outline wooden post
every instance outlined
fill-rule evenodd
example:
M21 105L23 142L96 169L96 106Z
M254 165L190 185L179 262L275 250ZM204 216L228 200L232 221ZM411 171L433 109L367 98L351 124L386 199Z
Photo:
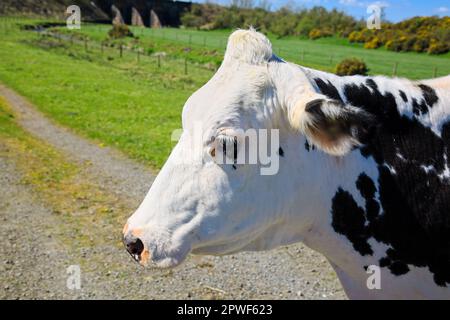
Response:
M158 57L158 68L162 67L161 66L161 57L158 53L157 59Z
M139 64L140 60L140 48L138 48L137 51L137 61Z
M393 69L393 76L396 76L397 75L398 63L399 62L395 62Z
M123 47L121 43L119 47L120 58L122 58L123 54Z
M186 76L188 74L187 61L187 57L185 57L184 66L184 72Z
M101 41L101 52L102 56L104 52L104 43L105 42Z

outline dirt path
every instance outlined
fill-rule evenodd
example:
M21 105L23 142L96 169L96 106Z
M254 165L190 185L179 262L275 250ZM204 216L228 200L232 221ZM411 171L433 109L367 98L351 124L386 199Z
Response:
M345 297L333 271L322 256L299 244L261 253L244 253L223 257L208 257L190 256L185 264L173 270L144 269L133 262L120 244L120 232L122 224L107 216L95 225L86 222L85 218L93 215L90 207L80 205L72 212L55 212L55 205L45 201L41 190L23 184L21 167L10 157L0 156L0 229L5 240L0 248L0 298L61 298L66 299L95 298L99 299L108 298L176 299L183 298L201 299L216 298L248 298L333 299ZM4 96L18 115L18 123L32 135L48 143L80 169L76 183L89 184L90 189L115 194L114 204L109 203L112 212L122 211L118 218L126 217L140 204L152 181L151 172L145 167L108 148L102 148L77 136L48 120L29 103L9 89L0 84L0 96ZM71 265L81 266L81 290L66 288L67 269ZM81 200L75 198L66 200L76 204ZM90 241L79 241L80 233ZM103 200L96 200L98 205Z

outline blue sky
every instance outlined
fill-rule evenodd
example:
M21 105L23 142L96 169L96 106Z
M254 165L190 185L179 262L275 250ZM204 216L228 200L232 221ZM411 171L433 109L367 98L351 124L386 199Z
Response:
M382 1L350 0L268 0L271 4L271 9L276 9L284 5L288 4L295 7L306 7L308 8L316 5L320 5L329 9L333 8L337 8L350 14L356 17L356 18L367 17L366 9L369 4L377 2L383 4L385 7L386 18L391 21L395 22L418 15L426 16L435 15L443 16L450 15L450 0L386 0ZM214 2L224 4L229 4L231 0L209 0L209 2ZM192 0L195 2L205 2L208 0ZM254 0L257 4L259 0Z

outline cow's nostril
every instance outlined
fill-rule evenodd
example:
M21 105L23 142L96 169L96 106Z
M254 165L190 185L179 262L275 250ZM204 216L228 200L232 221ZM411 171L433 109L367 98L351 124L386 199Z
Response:
M144 246L142 241L138 238L133 238L129 239L125 239L126 246L127 250L133 257L140 256L144 249Z

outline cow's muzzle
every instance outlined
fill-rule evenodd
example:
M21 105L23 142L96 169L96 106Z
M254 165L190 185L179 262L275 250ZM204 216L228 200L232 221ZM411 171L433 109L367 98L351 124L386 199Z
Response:
M141 263L142 259L142 254L144 251L144 245L142 241L138 238L132 235L133 234L129 234L125 236L124 235L123 242L128 252L131 256L132 256L134 260Z

